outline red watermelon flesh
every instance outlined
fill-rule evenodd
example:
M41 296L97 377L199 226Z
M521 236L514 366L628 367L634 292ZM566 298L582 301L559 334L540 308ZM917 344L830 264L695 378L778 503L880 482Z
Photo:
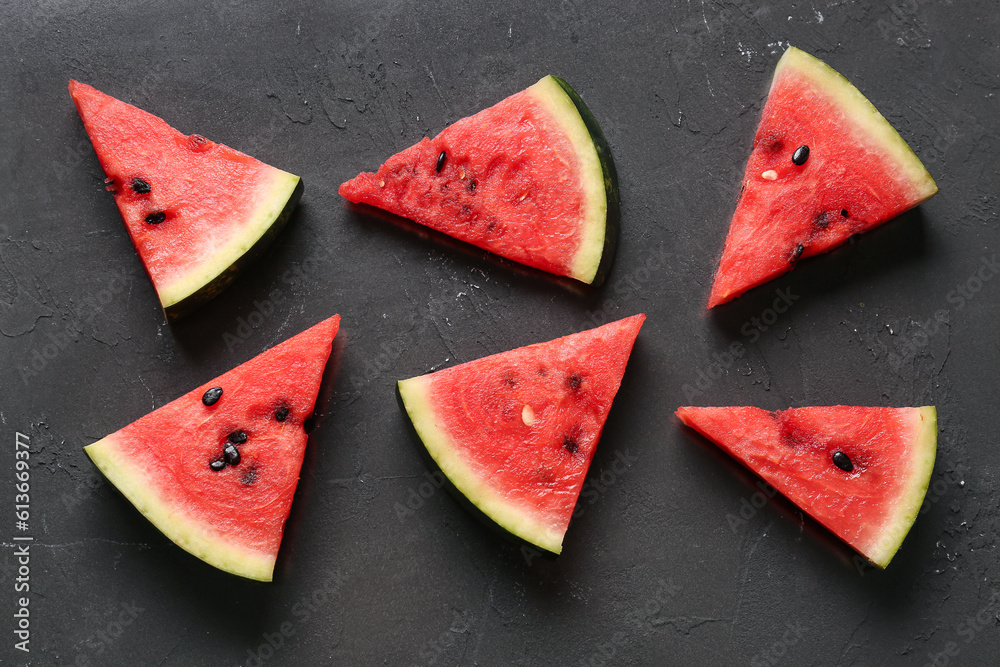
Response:
M251 261L286 223L302 192L301 179L199 135L184 135L158 117L105 94L85 84L71 80L69 89L98 157L134 245L155 288L168 319L173 320L205 302L227 286L246 262Z
M210 564L233 574L269 582L298 480L307 439L303 423L313 412L323 373L341 318L333 316L85 448L88 455L105 475L155 526L181 547ZM213 469L213 462L224 461L227 442L239 452L239 462ZM214 404L206 405L206 391L219 387L224 391Z
M936 184L902 138L851 83L821 61L791 46L777 65L742 184L741 193L709 299L709 309L792 269L798 260L827 251L917 205L937 192ZM808 155L801 165L792 160L802 145L808 147Z
M937 424L935 407L901 408L832 406L795 408L771 412L755 407L681 407L676 411L681 420L729 453L873 563L883 569L897 551L919 512L930 480L936 453Z
M606 419L622 379L634 341L646 316L637 315L593 329L494 355L397 383L405 408L426 448L456 489L487 516L515 536L558 555Z
M601 281L612 256L618 215L618 196L614 167L604 136L584 103L566 82L549 75L534 85L474 115L458 121L432 139L428 138L388 159L375 173L363 173L340 186L339 193L351 201L376 206L523 264L592 284Z

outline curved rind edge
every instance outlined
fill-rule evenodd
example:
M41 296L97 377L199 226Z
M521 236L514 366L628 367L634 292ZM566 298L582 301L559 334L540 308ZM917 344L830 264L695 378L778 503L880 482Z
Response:
M148 483L146 472L119 456L114 433L84 448L85 452L110 482L158 529L173 542L186 551L218 569L250 579L267 582L272 580L276 556L261 556L233 546L207 534L199 524L177 513L167 506Z
M800 49L790 46L777 63L772 81L772 88L785 68L797 70L815 82L818 88L845 110L845 114L859 129L863 129L869 137L895 159L896 164L907 176L910 184L920 191L920 198L914 206L936 194L938 190L936 183L922 162L898 132L863 93L847 78L823 61Z
M558 104L549 106L563 121L563 126L580 153L583 143L590 147L600 167L600 182L603 188L594 184L587 189L603 190L601 198L596 191L589 194L594 199L592 208L598 212L589 222L580 249L572 264L572 277L593 286L599 286L606 278L613 263L620 225L620 197L615 164L606 138L593 114L577 92L564 79L550 74L533 86L536 90L543 85L549 89L550 100L558 96L570 102L576 113L565 113L568 104ZM569 124L577 116L583 124L573 123ZM587 142L581 141L586 134ZM563 114L556 111L561 107Z
M883 569L887 566L901 545L919 513L929 486L936 458L937 440L938 433L936 407L932 406L914 408L920 416L921 424L914 441L911 473L909 477L910 483L907 490L899 499L902 509L893 522L885 527L886 535L871 553L862 554L876 566Z
M556 555L561 552L564 534L558 533L526 516L513 507L485 485L455 453L450 437L437 423L433 409L428 400L432 378L428 375L397 381L397 388L405 409L421 441L436 464L459 493L501 528L518 538Z
M230 285L244 268L253 262L263 253L289 220L303 193L304 185L301 177L274 168L275 174L270 191L252 215L247 235L235 241L217 255L214 261L195 276L178 281L158 294L168 323L173 322L187 315L215 297Z

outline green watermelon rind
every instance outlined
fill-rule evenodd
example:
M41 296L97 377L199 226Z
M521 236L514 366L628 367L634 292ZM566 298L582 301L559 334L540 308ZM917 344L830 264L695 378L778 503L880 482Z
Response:
M878 567L884 569L889 563L902 544L920 511L929 485L936 457L937 441L937 415L935 406L926 406L914 409L919 415L920 425L913 440L910 472L907 478L908 482L904 491L899 497L897 514L884 527L884 537L869 552L862 554Z
M776 65L772 81L772 90L779 81L784 70L794 70L812 82L816 90L822 92L834 105L842 110L844 115L854 127L884 151L898 170L901 183L918 197L913 206L917 205L939 192L936 183L923 164L907 143L861 91L845 77L821 60L791 45Z
M121 456L116 441L116 433L83 448L89 457L107 478L150 522L174 543L207 563L227 572L254 580L271 582L276 557L248 551L232 544L205 530L203 524L190 519L175 511L159 497L153 485L148 484L148 472L139 465Z
M158 295L168 323L173 322L187 315L212 299L229 286L244 269L261 255L287 223L300 199L304 188L301 178L292 174L272 167L274 173L270 182L259 192L259 202L255 210L241 225L241 232L233 236L226 245L192 271L158 290Z
M397 382L397 387L407 413L418 435L437 466L459 493L501 528L517 538L557 555L561 553L564 533L545 525L503 498L500 494L489 488L484 482L461 458L450 437L438 423L429 399L433 379L429 374Z
M928 488L936 457L937 429L936 407L932 406L905 408L911 415L912 434L908 441L907 454L908 470L904 472L905 480L903 487L893 500L892 511L879 517L881 523L878 527L882 537L873 543L864 545L848 542L852 547L873 565L881 569L886 567L900 547L919 514ZM708 431L704 430L690 412L700 409L681 407L676 413L683 423L699 432L752 470L743 456L718 440ZM762 477L784 494L783 485L766 475ZM838 534L834 526L827 526L834 534ZM821 518L814 517L820 523L826 525Z
M591 111L572 87L560 77L548 75L528 89L532 96L549 111L571 143L580 162L581 187L588 201L582 218L580 246L571 263L570 277L593 286L599 286L607 276L614 258L620 220L620 200L616 169L606 138Z

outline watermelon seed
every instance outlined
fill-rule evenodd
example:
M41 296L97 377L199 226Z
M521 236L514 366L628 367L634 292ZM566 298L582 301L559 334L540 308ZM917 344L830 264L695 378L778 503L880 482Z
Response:
M841 216L846 218L849 214L847 209L842 209L841 212Z
M223 453L225 461L223 462L234 466L240 464L241 457L237 448L230 442L224 446Z
M477 181L473 180L469 182L468 189L471 192L475 192L477 185Z
M799 260L804 250L804 244L797 244L790 257L789 260L790 263L794 263Z
M227 465L226 461L221 458L210 461L209 465L210 469L217 472L223 470Z
M582 379L579 375L574 373L569 377L567 382L570 389L574 391L579 390L582 384Z
M802 145L793 152L792 161L795 165L800 166L804 165L808 159L810 151L809 147L806 145Z
M778 176L777 172L774 170L768 170L761 173L761 177L766 180L777 180Z
M444 166L447 156L446 151L441 151L437 159L436 168L436 172L439 173L441 172Z
M521 415L522 421L528 427L532 426L535 420L535 414L533 410L530 405L524 404Z
M275 417L276 421L280 422L284 422L287 418L289 414L290 410L287 406L282 406L277 409L275 413Z
M579 446L577 440L573 437L569 435L565 435L563 441L563 445L566 450L570 453L574 453L578 450Z
M229 434L227 438L228 442L234 444L243 444L247 441L248 437L245 431L241 430L237 430Z
M166 218L166 213L162 212L157 212L148 214L145 218L145 222L149 224L155 225L164 222Z
M223 393L223 388L219 387L215 387L206 391L203 396L202 399L203 404L207 406L212 406L220 399Z
M131 187L134 192L140 194L146 194L151 191L151 187L149 183L142 179L137 177L132 179L131 183Z
M833 454L832 459L835 465L842 470L846 472L852 472L854 467L852 462L848 455L841 451L838 451Z
M814 220L814 224L821 229L826 229L828 225L828 216L825 211L821 211Z

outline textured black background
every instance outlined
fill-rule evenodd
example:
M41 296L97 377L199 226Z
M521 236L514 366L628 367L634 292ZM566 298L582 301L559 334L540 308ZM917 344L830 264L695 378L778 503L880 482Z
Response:
M332 3L153 2L132 6L95 0L16 1L0 7L0 392L0 499L0 538L5 546L0 577L0 661L5 664L236 665L260 656L282 665L431 664L923 665L990 664L1000 645L998 575L997 327L1000 280L977 281L976 271L997 252L999 22L995 3L897 0L893 3L790 2ZM616 263L605 288L578 292L510 264L348 208L336 192L338 184L425 136L550 74L564 76L586 100L608 137L620 175L623 221ZM312 436L273 584L254 584L212 569L168 542L95 472L81 448L334 312L344 316L321 423ZM427 469L394 394L395 380L637 313L648 314L591 470L592 484L557 560L530 559L478 523L442 490L417 503ZM773 66L788 43L807 49L849 77L900 131L937 180L941 192L924 206L708 315L704 308ZM186 133L198 132L303 177L307 188L297 214L261 262L211 305L177 326L166 326L65 87L73 77L159 115ZM753 480L672 418L677 405L686 404L779 407L815 404L938 405L939 451L928 505L887 572L858 569L847 552L788 504L759 496ZM32 456L31 653L14 652L13 444L17 431L30 435ZM751 318L766 319L778 288L798 298L765 332ZM257 309L264 320L236 345L241 323ZM736 341L747 349L737 360L724 353ZM961 284L981 288L967 299L953 291Z

